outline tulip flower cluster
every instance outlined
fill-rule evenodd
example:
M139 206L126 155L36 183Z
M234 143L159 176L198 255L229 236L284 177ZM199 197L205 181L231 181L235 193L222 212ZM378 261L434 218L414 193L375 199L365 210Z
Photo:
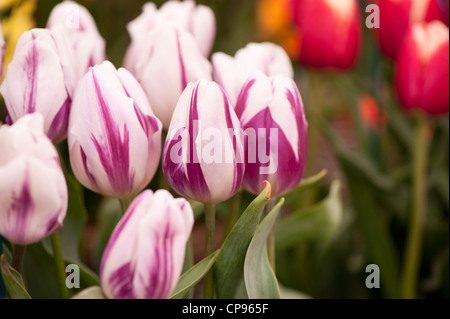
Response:
M242 188L254 194L260 194L267 180L272 186L272 196L283 196L298 186L304 173L307 153L307 124L301 95L293 79L294 73L290 59L282 48L272 43L252 43L237 52L234 57L218 52L209 60L215 36L215 17L211 9L191 1L168 1L158 11L152 3L144 5L142 14L128 25L131 41L124 60L124 68L117 68L105 58L105 42L88 10L73 1L65 1L53 8L45 29L33 29L21 35L0 90L6 105L6 124L0 127L0 234L14 244L25 245L39 241L61 229L68 205L68 192L55 145L67 139L69 158L73 174L84 187L99 194L131 203L113 232L103 253L100 274L103 293L110 298L167 298L175 287L182 271L186 246L194 223L193 210L185 198L175 198L166 190L151 191L146 189L157 171L162 157L162 171L170 187L183 197L209 205L222 202L232 197ZM162 146L162 135L165 128L168 135Z

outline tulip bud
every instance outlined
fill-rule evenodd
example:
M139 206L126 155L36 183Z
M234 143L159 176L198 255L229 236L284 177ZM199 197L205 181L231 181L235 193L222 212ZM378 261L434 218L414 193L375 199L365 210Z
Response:
M449 29L441 21L434 21L429 23L416 24L406 36L398 56L395 74L395 79L396 87L399 99L404 108L408 110L418 108L430 115L440 115L448 113L449 107Z
M285 194L297 187L301 180L304 172L307 156L307 126L302 99L295 83L292 79L282 76L268 77L261 73L258 73L247 81L241 92L235 109L247 136L245 177L242 185L248 191L255 194L260 193L264 187L264 180L269 181L272 187L272 196L277 197Z
M225 89L234 107L237 101L238 96L242 87L248 78L258 71L262 72L268 76L283 75L292 78L294 77L294 71L289 57L282 47L272 43L267 42L265 43L250 43L244 48L239 50L233 58L226 54L220 52L213 55L212 59L214 75L215 80Z
M215 83L203 80L196 83L189 83L177 104L164 147L163 158L163 172L170 186L181 195L205 203L216 203L226 200L234 195L238 190L242 181L244 170L244 160L243 137L239 121L223 89Z
M44 131L55 144L66 137L68 120L73 92L77 83L77 79L72 54L64 37L60 30L50 31L46 29L34 29L23 33L17 44L12 62L9 64L6 76L0 88L6 105L7 123L13 123L26 114L38 112L44 116Z
M299 31L300 51L300 62L308 66L321 69L326 68L341 70L349 70L355 63L359 54L361 43L361 36L362 32L360 22L359 4L357 0L293 0L294 19Z
M24 116L11 126L6 125L0 126L0 234L14 244L25 245L37 242L59 230L62 226L66 214L68 202L68 193L64 175L61 169L57 152L52 143L44 133L44 120L41 114L33 114Z
M151 180L157 169L161 152L161 123L154 115L144 91L130 73L124 69L116 70L110 62L106 61L102 64L95 66L81 79L75 94L70 117L68 139L72 168L79 181L88 188L98 193L117 198L126 198L141 191Z
M171 22L179 28L193 35L202 54L206 57L208 57L212 49L215 37L216 29L216 23L214 13L209 7L202 5L197 5L191 0L185 1L166 1L158 11L154 3L148 3L144 4L142 14L128 24L127 28L132 41L127 51L124 61L124 67L131 70L139 57L143 48L148 40L149 32L157 26L166 22Z
M374 0L373 2L379 6L380 22L380 27L374 30L382 52L394 60L397 58L403 40L411 26L417 23L432 21L438 19L445 21L446 17L448 22L448 0L447 1L447 14L444 13L445 9L441 0L404 0L400 1L396 0Z
M60 27L64 35L67 39L73 51L80 78L88 69L88 68L102 62L106 59L105 48L105 41L99 33L94 20L87 9L73 1L66 0L53 8L47 22L47 28L53 30Z
M202 79L211 80L211 66L209 62L201 53L192 35L180 29L169 23L158 26L149 33L148 39L145 43L145 49L141 50L139 58L134 66L130 71L134 74L145 90L155 113L158 118L162 121L164 128L168 128L171 120L174 109L181 94L188 83Z
M174 199L170 193L164 190L160 190L154 193L147 189L133 201L127 211L114 230L103 253L100 271L101 284L106 297L121 299L162 299L167 298L177 283L183 267L186 244L191 233L194 221L193 212L188 202L182 198Z

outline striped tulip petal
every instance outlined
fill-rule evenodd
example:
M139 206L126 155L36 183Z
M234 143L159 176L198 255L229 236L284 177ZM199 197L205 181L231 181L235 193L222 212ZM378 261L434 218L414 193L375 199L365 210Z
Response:
M68 196L66 183L61 169L57 152L52 143L43 132L44 120L40 114L30 114L23 117L11 126L5 125L0 127L0 183L0 234L15 244L25 245L37 242L57 231L62 227L68 204Z
M113 232L103 254L100 272L102 289L109 298L132 299L166 299L175 286L181 273L184 261L185 247L190 235L194 221L192 209L187 201L183 199L174 199L169 192L162 190L154 192L146 190L135 199Z
M118 198L128 197L139 192L149 183L157 168L161 151L161 122L154 116L149 103L141 87L129 72L124 69L116 70L111 63L105 62L92 68L81 80L74 98L69 126L69 147L72 165L75 174L83 185L99 193Z

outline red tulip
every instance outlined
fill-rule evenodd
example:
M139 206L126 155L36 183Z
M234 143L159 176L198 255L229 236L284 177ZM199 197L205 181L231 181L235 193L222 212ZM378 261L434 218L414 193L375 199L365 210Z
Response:
M342 70L346 70L352 67L355 63L359 54L361 43L361 29L359 8L357 0L293 0L294 16L294 20L299 29L300 51L300 62L306 65L317 68L330 68Z
M407 110L418 108L431 115L441 115L447 113L449 109L449 28L439 21L434 21L429 23L423 23L417 24L408 32L399 52L396 68L395 80L398 96L401 103Z
M379 6L380 22L380 28L376 29L376 34L380 47L384 54L396 60L402 42L410 27L415 23L428 22L435 20L440 20L448 24L448 0L376 0L372 2Z

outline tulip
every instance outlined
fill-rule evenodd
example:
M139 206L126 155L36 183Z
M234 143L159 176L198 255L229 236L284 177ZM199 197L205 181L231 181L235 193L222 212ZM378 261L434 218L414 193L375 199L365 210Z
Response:
M68 202L68 192L63 172L60 165L57 152L52 143L44 133L44 118L39 113L24 116L11 126L6 125L0 126L0 234L11 242L18 245L25 245L37 242L59 230L62 226L66 214Z
M182 198L174 199L170 193L164 190L154 192L146 190L133 201L127 211L114 230L103 253L100 271L101 285L106 296L110 298L125 299L162 299L167 298L176 285L183 267L186 244L191 233L194 221L192 208L186 200Z
M162 127L160 122L154 115L144 91L132 75L124 69L116 70L110 62L106 61L102 64L95 66L81 79L75 94L69 123L68 140L71 164L74 172L79 181L88 188L98 193L117 198L127 198L143 189L151 180L157 169L161 152L161 135Z
M99 33L94 20L87 9L73 1L66 0L53 8L47 22L47 28L51 30L61 27L62 31L67 39L73 51L80 78L88 69L88 68L102 62L106 59L105 48L105 41Z
M246 82L239 96L235 110L247 135L247 147L245 175L242 186L248 191L254 194L259 194L264 187L264 181L267 180L272 185L272 197L281 196L293 190L301 181L305 168L307 156L307 129L308 125L305 116L302 100L296 85L292 79L282 76L268 77L262 73L258 73Z
M272 43L267 42L265 43L250 43L244 48L239 50L234 57L234 58L224 53L215 53L212 57L214 76L215 80L224 88L234 107L237 101L237 98L244 84L248 78L258 71L262 72L269 76L283 75L288 77L293 78L294 74L293 68L289 57L282 47Z
M146 91L156 116L162 121L164 128L169 127L173 112L179 98L188 83L202 79L211 80L211 66L209 62L201 53L194 38L188 33L180 29L169 23L165 23L157 27L148 35L148 39L145 43L145 48L140 52L140 56L134 68L130 70L136 77Z
M144 4L142 14L128 24L127 28L132 41L127 51L123 67L131 69L140 55L143 45L148 39L148 33L158 25L165 22L171 22L181 29L192 34L195 39L200 50L205 57L208 57L212 49L215 37L216 29L216 23L214 13L209 7L202 5L197 5L191 0L185 1L166 1L158 11L154 3L148 3Z
M379 6L380 28L374 30L380 47L383 53L395 60L397 57L403 40L411 26L417 23L428 22L438 19L443 21L447 18L448 25L448 0L447 1L446 15L445 10L441 0L380 0L373 2Z
M244 171L244 162L243 135L241 131L239 121L223 89L215 83L202 80L195 83L189 83L177 104L164 147L163 156L163 172L170 186L181 195L205 203L217 203L232 197L240 187Z
M361 36L362 32L360 22L359 4L357 0L293 0L293 7L294 20L299 30L300 52L299 58L301 63L314 68L327 69L348 70L354 65L358 57L361 45Z
M6 121L10 124L16 121L25 114L38 112L44 116L44 128L46 133L55 144L66 138L68 121L73 92L77 83L77 78L71 52L63 34L60 30L50 31L46 29L34 29L23 33L17 44L12 62L9 64L6 76L0 88L0 92L5 100L7 117Z
M449 28L439 21L435 21L428 23L416 24L406 36L398 56L395 74L395 80L397 92L400 102L406 110L420 109L427 114L434 115L442 115L448 113L449 107Z

